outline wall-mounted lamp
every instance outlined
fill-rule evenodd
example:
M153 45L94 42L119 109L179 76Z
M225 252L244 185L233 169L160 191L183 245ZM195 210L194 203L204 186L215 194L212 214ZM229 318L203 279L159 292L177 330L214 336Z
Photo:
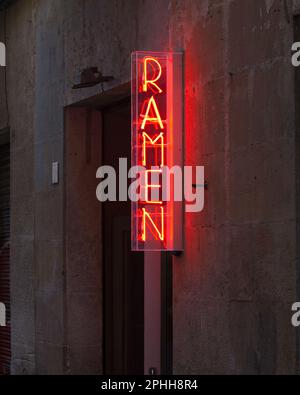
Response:
M108 82L114 79L114 77L112 76L103 76L101 72L100 71L99 72L97 67L92 67L85 69L81 72L80 77L80 82L74 85L72 89L79 89L96 86L97 85L101 83Z

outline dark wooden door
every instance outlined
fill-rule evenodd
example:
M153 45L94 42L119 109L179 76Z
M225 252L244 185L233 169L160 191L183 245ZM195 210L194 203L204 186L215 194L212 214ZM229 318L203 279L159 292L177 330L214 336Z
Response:
M5 304L6 310L6 327L0 327L0 375L8 375L10 372L10 355L11 351L10 344L10 148L8 143L4 145L0 145L0 302Z
M131 252L130 239L130 202L120 202L107 202L103 204L104 266L104 321L104 362L106 374L143 374L144 370L144 260L143 253ZM130 103L126 101L109 108L103 112L103 164L113 166L117 171L119 164L119 158L128 158L128 165L130 166L131 147L130 116Z

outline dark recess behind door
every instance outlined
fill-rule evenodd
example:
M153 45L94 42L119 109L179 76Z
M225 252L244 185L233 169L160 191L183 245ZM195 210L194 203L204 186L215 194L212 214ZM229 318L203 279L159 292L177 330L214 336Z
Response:
M142 253L131 252L130 239L130 202L120 202L108 202L103 204L104 270L104 362L106 374L143 374L144 365L144 261ZM130 166L131 147L130 118L130 102L126 100L103 111L103 164L112 166L117 170L119 165L119 158L127 158Z

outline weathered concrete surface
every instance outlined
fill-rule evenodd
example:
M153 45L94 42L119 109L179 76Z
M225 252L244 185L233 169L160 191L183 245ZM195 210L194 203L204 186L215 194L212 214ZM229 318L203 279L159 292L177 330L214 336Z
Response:
M7 114L7 112L5 94L5 69L4 67L0 67L0 130L6 128L8 123ZM5 43L5 22L4 24L5 13L2 11L0 11L0 41L1 43Z
M7 10L7 80L11 135L11 296L12 358L12 373L23 374L31 374L35 372L35 336L36 332L35 319L35 218L34 214L35 208L34 155L34 114L35 92L35 65L34 61L35 45L35 38L33 29L34 23L34 1L25 2L19 1L11 9Z
M200 163L206 165L206 178L209 185L204 213L186 217L186 254L174 263L174 373L245 373L296 373L296 332L290 325L290 305L296 298L294 127L293 69L290 64L290 44L293 39L291 2L277 1L232 1L177 2L171 25L172 41L186 49L186 161L190 164Z
M64 89L63 82L64 76L63 26L63 17L60 0L49 2L37 2L35 32L36 51L35 56L35 74L36 96L34 110L35 116L34 155L35 189L35 230L36 304L36 372L43 374L55 374L63 373L64 367L65 322L64 317L65 278L63 269L64 255L64 235L63 231L64 215L64 202L63 198L64 182L60 182L59 185L51 185L51 162L58 162L60 167L60 177L62 177L62 171L64 143L63 99Z
M185 51L185 128L186 164L206 165L206 178L209 184L204 213L186 215L184 256L174 260L174 373L292 373L296 371L296 333L290 325L290 306L296 299L295 203L293 72L290 62L290 45L293 41L292 0L272 0L65 0L19 0L8 9L8 81L12 147L12 277L13 349L12 372L17 373L70 373L81 371L80 363L71 368L67 357L68 339L82 339L80 333L69 334L68 311L75 308L68 296L64 250L64 167L63 107L100 92L100 87L75 92L70 89L81 68L95 65L105 74L112 74L116 78L104 90L130 80L130 52L135 49L163 50L172 49ZM57 187L50 184L51 161L60 161L61 183ZM84 273L78 272L73 284L84 279ZM94 342L96 326L92 326L90 334ZM87 286L83 287L86 301L89 296ZM95 366L92 360L89 372L95 372Z

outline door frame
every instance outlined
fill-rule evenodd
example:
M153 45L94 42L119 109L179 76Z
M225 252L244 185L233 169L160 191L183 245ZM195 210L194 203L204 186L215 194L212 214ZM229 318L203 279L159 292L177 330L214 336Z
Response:
M148 267L145 271L144 283L145 291L144 298L145 308L144 325L145 329L144 344L144 370L145 374L172 374L172 352L173 346L172 331L173 327L172 314L172 255L168 253L159 253L145 252L144 265L148 263ZM86 98L67 107L68 108L83 108L95 110L100 112L106 107L112 106L126 99L129 99L131 94L131 81L119 85L102 93ZM154 309L148 306L153 306L154 301L153 296L155 296L155 304ZM155 329L150 331L147 328L151 327ZM102 362L104 364L104 354Z

